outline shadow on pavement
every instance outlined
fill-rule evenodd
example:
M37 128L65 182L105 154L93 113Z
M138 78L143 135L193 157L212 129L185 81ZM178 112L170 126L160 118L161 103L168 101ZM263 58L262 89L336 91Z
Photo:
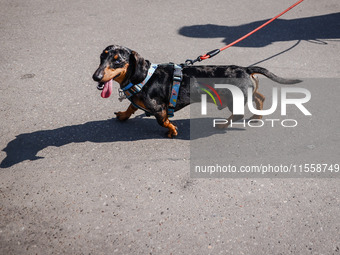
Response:
M263 47L279 41L287 41L304 40L323 45L327 44L326 40L340 38L340 12L330 14L311 17L287 20L283 19L278 19L246 39L237 44L238 47ZM224 38L223 42L227 44L232 42L256 28L266 22L268 20L263 20L237 26L223 26L211 24L187 26L180 28L178 32L180 35L197 38Z
M5 159L0 163L0 168L7 168L26 160L35 160L43 158L37 156L38 152L50 146L58 147L72 143L83 143L87 141L97 143L108 143L120 141L126 142L139 140L158 139L167 139L166 134L167 129L160 127L154 118L144 118L138 116L125 122L120 122L115 119L88 122L83 124L62 127L57 129L36 131L36 132L20 134L13 140L7 144L6 148L3 149L7 155ZM190 124L195 125L195 123L211 128L212 119L205 118L192 120L186 119L176 120L172 122L179 128L179 135L174 139L190 140ZM208 137L218 133L225 133L225 130L218 130L210 128L206 128L204 132L202 132L196 137L191 137L191 139L197 139L203 137ZM228 129L232 132L240 129Z

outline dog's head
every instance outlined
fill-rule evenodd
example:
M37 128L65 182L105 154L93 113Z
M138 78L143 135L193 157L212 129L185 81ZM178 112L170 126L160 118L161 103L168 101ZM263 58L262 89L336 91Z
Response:
M114 45L112 45L105 48L100 57L100 64L98 68L93 75L93 80L99 82L97 89L102 90L102 97L109 97L112 92L112 81L116 81L122 86L130 82L136 84L142 81L146 75L148 68L149 63L142 58L138 53L129 49L125 47Z

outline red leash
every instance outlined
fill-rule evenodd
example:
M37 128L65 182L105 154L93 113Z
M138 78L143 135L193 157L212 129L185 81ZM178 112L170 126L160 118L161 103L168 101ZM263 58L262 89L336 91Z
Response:
M219 49L216 49L198 57L198 58L194 60L189 60L191 59L185 60L186 64L191 64L191 65L198 61L199 62L206 59L210 58L216 55L222 51L234 45L248 37L256 32L269 24L299 4L305 0L300 0L294 4L279 14L263 24L250 32L242 37L227 45Z

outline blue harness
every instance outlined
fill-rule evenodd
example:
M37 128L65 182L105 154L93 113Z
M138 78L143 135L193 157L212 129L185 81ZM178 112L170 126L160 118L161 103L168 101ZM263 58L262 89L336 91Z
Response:
M176 65L175 63L174 67L173 82L171 93L171 95L168 108L168 117L172 117L174 116L174 112L177 102L177 100L181 83L182 79L182 68L180 65Z
M141 83L136 84L130 83L122 89L126 97L130 100L131 104L140 109L144 111L145 111L146 115L150 116L152 114L142 107L134 103L131 97L136 94L140 92L144 86L150 79L156 70L158 66L157 64L151 64L146 77ZM174 112L176 105L180 86L182 79L182 67L179 65L177 65L175 63L174 67L173 82L169 104L168 109L168 117L172 117L174 116Z

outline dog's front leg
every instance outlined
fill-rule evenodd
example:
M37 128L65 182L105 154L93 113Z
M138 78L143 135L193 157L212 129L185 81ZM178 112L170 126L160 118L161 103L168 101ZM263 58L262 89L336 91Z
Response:
M160 113L156 113L155 116L159 124L164 127L169 129L167 136L170 138L172 138L178 135L177 128L174 124L172 124L168 118L166 110L162 110Z
M126 111L122 112L115 112L117 118L121 121L123 121L129 119L131 115L137 111L137 108L131 104L130 104Z

